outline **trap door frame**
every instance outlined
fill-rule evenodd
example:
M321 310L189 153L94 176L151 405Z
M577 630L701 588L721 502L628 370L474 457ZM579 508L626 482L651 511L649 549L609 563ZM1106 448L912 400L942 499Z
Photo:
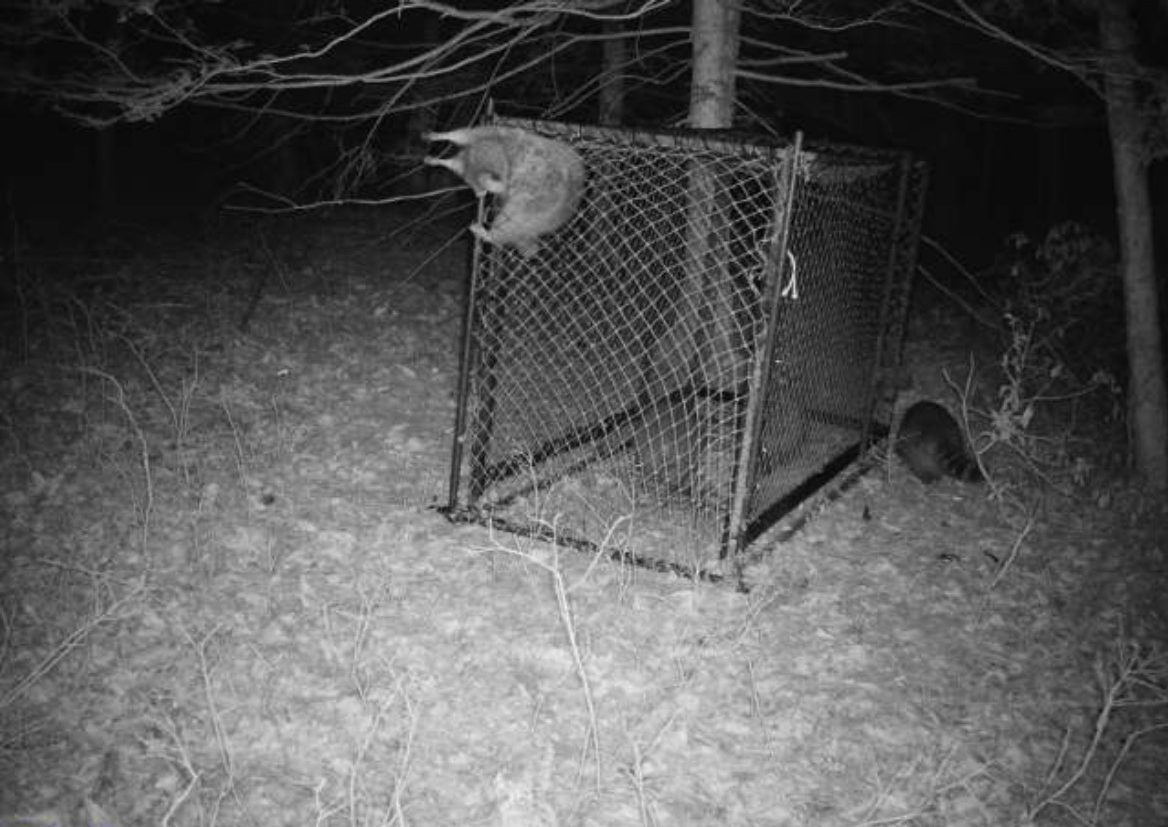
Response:
M446 513L449 518L492 523L515 533L545 534L540 526L521 526L490 514L490 504L483 508L482 495L494 484L524 470L524 462L535 465L577 438L593 436L634 418L645 397L638 393L632 404L590 427L548 440L527 454L513 454L488 463L495 426L496 397L501 336L483 335L483 300L497 305L489 314L495 327L503 327L507 310L504 292L488 284L513 258L487 248L476 238L471 247L468 299L463 319L461 361ZM718 559L737 552L742 542L746 498L743 487L750 478L751 432L757 432L761 409L758 383L764 380L767 354L775 338L773 308L780 298L793 199L802 150L802 132L790 144L750 148L771 171L763 187L771 193L763 237L749 248L758 254L760 292L749 304L757 322L746 333L741 372L747 386L738 410L732 472L716 530L720 538ZM625 131L497 118L490 123L538 130L549 137L569 137L578 134L629 146L631 152L636 146ZM650 145L700 146L733 153L750 147L712 137L646 133ZM617 550L611 556L653 569L716 580L720 577ZM691 211L713 215L719 205L687 202L686 227L692 230ZM702 325L695 325L687 351L693 355L704 351L701 338L706 335ZM713 249L714 238L705 238L683 245L687 251ZM713 233L721 232L727 218L723 215L708 225ZM491 211L483 201L479 204L479 221ZM573 546L572 537L555 536L555 541ZM583 541L581 545L594 552L597 544ZM473 416L469 409L472 395L475 402ZM468 450L471 464L464 468ZM689 283L689 270L681 286Z
M854 421L854 440L836 451L822 467L792 488L769 501L753 502L748 508L740 552L765 535L779 543L793 536L809 519L851 487L871 465L864 459L873 445L888 435L888 428L877 418L884 379L902 362L904 336L924 210L928 176L928 165L907 152L890 152L857 147L829 145L821 154L819 145L812 145L805 158L827 158L826 173L862 181L867 160L895 174L895 189L886 209L889 233L881 239L887 246L882 265L873 271L880 274L878 311L871 357L864 362L871 369L865 382L864 405L848 418ZM774 317L776 353L787 336L797 338L783 323L784 309L779 309ZM791 214L797 221L805 208L797 193ZM818 180L815 173L799 176L797 187ZM750 496L762 478L755 476L746 492ZM850 174L845 160L858 163L857 174ZM764 393L773 393L777 388L772 381L762 386ZM827 409L818 410L816 416L834 417L837 413ZM779 361L774 352L767 364L768 370ZM762 446L757 447L753 459L757 461ZM788 242L793 255L798 253ZM842 159L838 166L831 161Z
M803 133L799 130L791 147L788 162L781 165L776 187L773 212L764 260L764 292L762 304L763 317L759 332L760 340L755 343L749 382L749 396L744 416L743 436L735 462L736 477L733 489L733 501L727 524L723 556L737 557L749 542L748 531L751 527L746 517L750 494L755 483L760 456L760 441L762 436L764 402L771 384L781 322L781 301L789 278L794 278L794 263L789 254L789 245L795 196L803 154Z

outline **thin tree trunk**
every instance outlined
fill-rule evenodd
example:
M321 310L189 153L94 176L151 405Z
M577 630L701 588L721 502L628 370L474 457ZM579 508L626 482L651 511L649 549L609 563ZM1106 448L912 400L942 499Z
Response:
M734 298L725 269L726 261L718 249L719 222L726 218L718 213L719 182L714 167L700 158L693 159L690 170L686 248L686 275L678 307L678 316L667 357L675 371L684 365L683 374L696 384L723 389L732 388L745 379L749 366L742 358L741 345L735 329ZM692 19L694 56L689 117L689 125L698 129L722 129L732 126L741 11L738 0L695 0Z
M1153 240L1153 223L1144 134L1135 81L1137 33L1130 9L1124 1L1104 0L1098 4L1101 44L1110 59L1105 81L1105 93L1112 150L1126 316L1127 352L1130 370L1129 410L1137 470L1146 482L1158 491L1168 490L1168 393L1166 389Z
M694 0L693 24L694 68L692 77L689 119L690 126L701 129L728 128L732 123L736 90L735 77L739 46L740 3L736 0Z
M610 21L604 25L605 38L602 44L603 63L602 68L604 78L599 94L599 123L604 126L620 126L623 121L625 94L625 74L628 57L627 41L622 37L623 25L622 21Z

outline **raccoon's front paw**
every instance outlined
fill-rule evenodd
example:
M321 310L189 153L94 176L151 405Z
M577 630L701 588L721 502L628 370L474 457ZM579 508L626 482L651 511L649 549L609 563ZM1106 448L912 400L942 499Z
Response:
M491 240L490 232L480 223L476 222L470 225L470 231L474 236L484 242L490 242Z

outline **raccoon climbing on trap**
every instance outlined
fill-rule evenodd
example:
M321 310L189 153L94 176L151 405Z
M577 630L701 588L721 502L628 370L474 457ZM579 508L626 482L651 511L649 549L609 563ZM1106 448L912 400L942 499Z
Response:
M480 199L490 192L495 197L497 210L489 230L476 222L470 228L475 237L499 246L514 246L525 258L533 255L539 250L539 239L564 225L575 212L584 189L585 173L582 159L568 144L512 127L480 126L423 135L427 141L445 141L461 148L450 158L425 157L424 164L445 167L461 177Z
M932 483L947 475L966 482L982 482L983 476L976 459L968 447L962 430L955 418L942 405L929 401L920 401L909 407L901 419L896 439L895 449L897 454L913 474L925 483Z

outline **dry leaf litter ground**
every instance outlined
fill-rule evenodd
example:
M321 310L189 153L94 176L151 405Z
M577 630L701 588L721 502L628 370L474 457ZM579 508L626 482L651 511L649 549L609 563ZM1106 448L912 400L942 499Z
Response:
M1097 807L1098 824L1168 825L1168 741L1163 660L1153 660L1164 621L1164 534L1103 510L1054 503L1025 534L976 488L949 482L926 488L899 469L871 473L750 572L751 593L654 574L446 520L430 508L445 497L465 268L464 242L442 249L455 227L390 238L386 214L341 213L280 221L203 240L159 237L114 260L16 264L39 292L6 317L0 496L3 583L0 595L0 824L221 825L980 825L1071 824ZM1114 703L1097 744L1092 742L1108 686L1141 705ZM236 326L265 267L268 276L245 333ZM51 325L22 330L22 319L48 316Z

